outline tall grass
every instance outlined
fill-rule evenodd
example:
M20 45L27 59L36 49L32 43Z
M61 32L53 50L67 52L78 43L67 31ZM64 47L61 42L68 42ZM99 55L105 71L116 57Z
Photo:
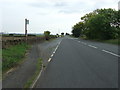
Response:
M10 68L14 67L16 65L24 58L26 51L30 46L25 43L22 43L22 44L9 47L10 48L4 49L2 51L2 68L3 72L9 69Z

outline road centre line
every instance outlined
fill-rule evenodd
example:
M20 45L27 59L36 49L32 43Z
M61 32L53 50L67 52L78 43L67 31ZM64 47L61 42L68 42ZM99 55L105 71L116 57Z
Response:
M83 42L84 45L86 45L88 44Z
M48 60L49 63L52 59L52 58L54 55L59 46L61 42L59 42L55 49L51 55L51 56Z
M87 45L90 47L98 49L96 48L99 48L92 45Z
M52 58L49 58L48 62L50 62Z
M55 51L52 53L55 54Z
M110 54L115 56L120 57L120 55L118 55L109 51L103 49L102 51Z
M114 53L103 49L102 51L115 56L120 57L120 55L118 55ZM90 47L97 49L98 47L91 45L87 45ZM88 44L80 41L77 42L80 42L85 45L86 45Z
M39 74L31 86L32 89L33 87L34 89L35 85L40 77L43 70L43 65L42 63L42 68ZM48 60L49 63L52 59L52 58L54 55L59 46L61 42L59 42L57 46L51 56Z
M54 54L52 54L51 56L52 58Z

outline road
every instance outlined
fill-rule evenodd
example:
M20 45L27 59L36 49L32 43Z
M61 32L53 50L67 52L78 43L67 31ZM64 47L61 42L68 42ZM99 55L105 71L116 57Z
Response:
M50 55L53 56L48 60L49 64L47 66L43 71L40 77L35 85L35 88L118 88L118 56L119 58L118 51L118 47L114 45L107 44L89 41L75 38L68 37L64 37L60 43L59 42L58 46L55 51L54 54Z
M59 41L62 39L60 38L52 40L49 41L46 41L34 44L33 44L31 48L26 55L22 63L13 68L8 71L8 72L10 72L5 75L4 76L3 80L2 81L2 88L22 88L26 85L27 81L30 81L28 80L32 78L31 77L35 74L36 70L36 66L37 66L38 59L40 59L44 60L43 64L46 65L48 64L46 60L47 60L54 49Z

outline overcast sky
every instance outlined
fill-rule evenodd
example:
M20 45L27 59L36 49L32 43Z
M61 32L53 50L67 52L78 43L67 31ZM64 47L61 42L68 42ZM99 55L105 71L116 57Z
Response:
M2 20L0 20L0 23L2 23L2 25L0 25L0 30L1 28L2 32L16 33L24 33L24 20L25 18L29 19L28 32L31 33L42 33L47 30L51 31L52 34L60 33L62 32L67 33L65 32L71 33L71 29L74 24L80 21L81 16L82 16L96 9L105 8L112 8L117 10L118 8L118 1L120 0L1 0L0 3L0 16Z

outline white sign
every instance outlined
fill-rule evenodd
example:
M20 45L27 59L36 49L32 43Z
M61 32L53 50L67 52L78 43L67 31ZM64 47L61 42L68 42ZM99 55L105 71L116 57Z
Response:
M29 24L29 20L25 19L25 23L28 24Z

